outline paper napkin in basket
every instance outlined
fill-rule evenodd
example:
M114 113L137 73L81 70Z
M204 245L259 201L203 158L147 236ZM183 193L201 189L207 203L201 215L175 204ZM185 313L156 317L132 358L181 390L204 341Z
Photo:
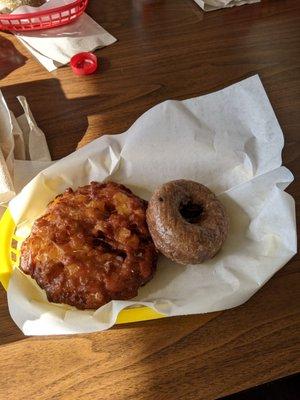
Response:
M16 33L17 38L19 39L48 71L52 71L68 63L71 57L79 52L92 51L109 45L113 43L117 40L85 13L72 23L57 28L28 32ZM68 4L74 2L74 0L50 0L46 3L37 9L41 10L58 7L64 4ZM37 8L26 6L22 6L12 13L22 13L35 12Z
M260 2L262 0L193 0L205 11L211 11L223 8L233 7L234 6L238 6Z
M51 164L51 159L46 140L42 131L38 128L25 98L21 96L17 98L24 110L24 114L17 118L9 110L0 90L0 204L4 204L13 198L17 192L39 172Z

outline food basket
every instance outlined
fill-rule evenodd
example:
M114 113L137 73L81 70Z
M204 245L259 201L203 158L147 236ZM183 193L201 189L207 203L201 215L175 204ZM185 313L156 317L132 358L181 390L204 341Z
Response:
M23 14L0 14L0 30L19 31L29 31L54 28L68 24L74 21L83 14L88 4L88 0L75 0L72 3L51 9L46 9L31 13Z
M7 290L9 280L13 270L13 268L18 266L19 262L21 244L24 238L20 237L15 234L16 229L16 225L13 219L9 208L7 208L0 221L0 280L4 288ZM120 312L117 319L116 324L128 323L156 319L164 317L164 315L157 313L153 309L143 306L125 309Z

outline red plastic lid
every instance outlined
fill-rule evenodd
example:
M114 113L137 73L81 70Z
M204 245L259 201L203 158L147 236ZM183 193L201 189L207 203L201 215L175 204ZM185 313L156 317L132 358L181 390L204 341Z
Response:
M96 56L93 53L89 52L83 52L75 55L71 58L70 63L72 69L75 74L80 75L88 75L94 73L96 70L98 65L98 61Z

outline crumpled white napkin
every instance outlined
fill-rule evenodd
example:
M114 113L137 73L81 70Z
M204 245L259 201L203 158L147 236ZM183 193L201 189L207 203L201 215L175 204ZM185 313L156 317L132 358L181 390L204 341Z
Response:
M233 7L234 6L238 6L260 2L262 0L193 0L205 11L211 11L223 8Z
M15 33L16 36L47 70L50 72L68 63L73 55L86 51L92 51L109 45L118 40L110 34L85 13L75 21L70 24L61 27L50 29ZM74 0L50 0L39 8L26 6L20 7L11 14L29 13L40 10L58 7L67 4L74 2Z
M27 183L39 172L51 164L51 158L46 140L44 134L37 126L26 100L24 96L19 96L18 99L25 113L16 119L14 115L9 109L1 91L0 92L0 206L12 199L19 190Z

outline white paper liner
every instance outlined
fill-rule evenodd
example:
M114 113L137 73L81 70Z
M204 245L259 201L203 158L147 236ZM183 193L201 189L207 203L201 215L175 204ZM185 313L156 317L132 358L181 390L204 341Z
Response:
M186 101L167 101L153 108L140 117L127 132L121 135L102 137L53 165L35 177L9 205L15 220L19 223L18 235L28 235L33 221L43 213L48 202L68 187L76 188L92 181L113 180L125 184L141 197L148 199L156 186L172 179L185 178L202 182L216 192L228 211L230 218L230 234L218 256L199 266L180 266L164 258L160 258L157 272L152 281L140 289L138 297L130 301L114 301L95 311L80 311L68 306L51 304L47 300L44 293L32 279L16 269L8 289L8 302L11 316L25 334L34 335L90 332L106 329L113 325L120 310L129 305L145 304L154 309L169 316L212 312L238 306L246 301L279 269L296 253L296 237L294 199L283 191L293 179L291 172L281 165L281 152L283 145L283 135L258 76L254 76L218 92Z

